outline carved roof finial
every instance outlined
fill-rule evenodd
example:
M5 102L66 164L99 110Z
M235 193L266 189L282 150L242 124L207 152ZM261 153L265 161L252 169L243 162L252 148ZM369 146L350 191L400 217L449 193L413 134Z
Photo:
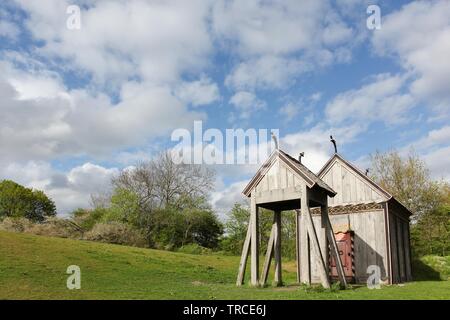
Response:
M330 135L330 141L333 143L335 152L336 154L338 153L336 141L333 137L334 136Z
M275 144L276 151L277 150L279 150L279 147L277 138L273 132L272 130L271 135L271 136Z
M301 163L302 163L302 158L304 157L305 153L303 152L302 151L299 155L298 161Z

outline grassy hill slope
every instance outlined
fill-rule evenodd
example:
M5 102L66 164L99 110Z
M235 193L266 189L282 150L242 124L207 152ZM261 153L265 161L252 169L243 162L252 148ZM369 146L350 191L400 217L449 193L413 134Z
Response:
M0 232L0 299L434 299L450 299L450 281L423 281L410 283L400 286L386 286L379 290L372 290L362 287L338 292L310 290L294 285L277 288L251 288L246 285L238 289L234 285L239 258L217 255L194 255L113 245L91 242L4 232ZM78 265L81 269L81 290L67 290L66 285L67 275L66 270L69 265ZM282 269L285 282L292 285L295 281L295 266L291 263L286 263Z

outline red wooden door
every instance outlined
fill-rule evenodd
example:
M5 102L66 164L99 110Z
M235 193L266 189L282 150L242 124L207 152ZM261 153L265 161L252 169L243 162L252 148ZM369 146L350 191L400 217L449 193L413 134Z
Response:
M337 245L340 258L343 266L345 277L350 281L353 277L353 263L352 240L352 232L347 232L345 233L339 233L335 235ZM338 276L335 259L331 255L331 276L336 279Z

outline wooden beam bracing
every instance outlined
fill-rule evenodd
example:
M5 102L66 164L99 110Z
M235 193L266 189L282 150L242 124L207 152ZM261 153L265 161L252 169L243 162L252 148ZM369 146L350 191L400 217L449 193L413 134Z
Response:
M333 257L334 258L336 263L336 267L339 279L340 282L343 287L347 287L347 282L345 276L343 267L342 262L340 258L339 252L334 234L330 220L328 214L327 215L327 222L328 226L327 231L327 235L330 246L330 252Z
M246 265L247 265L247 261L250 249L251 235L251 220L248 225L248 228L246 236L244 243L240 261L237 280L236 283L237 287L242 285L244 281Z
M262 273L261 280L261 285L263 286L266 284L270 267L271 262L273 255L274 244L275 232L276 227L274 222L272 226L272 227L267 248L265 260Z
M259 286L259 225L258 208L256 202L255 190L252 191L251 198L251 212L250 217L251 221L250 226L251 224L251 286Z

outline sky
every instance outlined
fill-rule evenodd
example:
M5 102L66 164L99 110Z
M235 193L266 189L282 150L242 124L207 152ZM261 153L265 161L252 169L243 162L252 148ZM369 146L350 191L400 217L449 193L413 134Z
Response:
M192 0L188 1L92 0L7 0L0 3L0 179L11 179L27 186L43 190L55 201L59 213L65 215L77 207L90 207L90 195L109 189L111 178L122 170L177 145L170 137L176 129L184 128L193 131L194 121L202 121L203 129L259 129L278 130L280 147L295 157L305 151L304 163L316 173L334 152L329 140L330 133L337 139L340 154L363 170L369 166L369 155L377 151L397 150L403 154L413 150L426 162L434 178L450 180L450 1L372 1L354 0L274 1ZM216 180L210 203L222 218L233 203L243 201L242 190L258 167L254 165L230 165L215 165ZM376 4L380 8L381 22L378 28L367 28L368 6ZM73 9L74 4L80 9L79 16Z

